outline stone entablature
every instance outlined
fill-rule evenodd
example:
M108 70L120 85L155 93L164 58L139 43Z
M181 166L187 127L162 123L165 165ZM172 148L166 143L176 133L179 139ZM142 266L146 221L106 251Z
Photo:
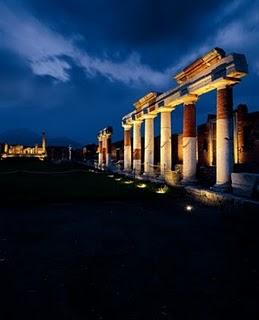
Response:
M171 108L172 111L177 106L182 104L189 95L199 96L207 92L229 85L233 85L239 82L241 78L245 76L248 72L248 67L245 55L233 53L224 57L223 53L223 49L214 49L203 57L197 60L196 65L199 61L199 68L194 71L188 67L176 75L177 81L181 82L181 84L175 88L168 91L162 94L154 94L150 100L155 99L155 101L147 103L144 103L147 98L150 94L146 95L135 104L134 103L136 110L124 116L122 120L123 124L131 124L136 119L140 120L144 119L144 114L156 114L161 112L166 108ZM216 58L209 60L207 57L213 56L213 52L218 52L221 50L221 54ZM214 61L210 65L207 61ZM179 75L183 73L185 77ZM140 105L142 107L136 107Z

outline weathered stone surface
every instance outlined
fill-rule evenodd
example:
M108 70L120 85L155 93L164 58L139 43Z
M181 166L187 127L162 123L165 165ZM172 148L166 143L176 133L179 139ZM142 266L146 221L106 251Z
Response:
M231 174L232 184L233 194L240 196L248 197L252 197L256 189L259 184L259 174L247 173L233 173Z

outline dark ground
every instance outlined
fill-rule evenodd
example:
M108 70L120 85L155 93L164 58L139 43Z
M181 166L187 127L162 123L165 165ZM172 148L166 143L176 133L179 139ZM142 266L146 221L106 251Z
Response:
M249 213L242 215L233 211L227 215L216 209L193 203L194 209L190 214L184 208L191 200L181 193L171 194L168 198L163 195L144 196L143 201L130 189L126 189L131 196L108 200L104 197L99 199L87 199L79 203L72 201L42 205L14 202L10 207L2 206L0 212L0 319L26 319L30 320L61 319L77 320L86 319L142 320L183 319L258 319L259 313L258 300L259 296L258 255L259 236L258 231L259 222L256 216Z

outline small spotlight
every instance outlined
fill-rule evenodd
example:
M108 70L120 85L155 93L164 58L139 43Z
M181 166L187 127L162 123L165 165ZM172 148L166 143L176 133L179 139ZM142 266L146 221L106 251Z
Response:
M112 174L111 174L106 177L112 178L115 176Z
M115 178L115 181L121 181L123 179L119 177L120 178Z
M137 187L143 189L144 187L145 189L147 185L144 183L139 183L141 184L137 184Z
M190 205L187 205L186 208L187 211L191 212L193 209L194 208Z
M124 181L125 184L131 184L135 181L129 180Z
M166 185L162 187L161 187L156 190L156 193L160 194L164 194L168 191L168 187Z

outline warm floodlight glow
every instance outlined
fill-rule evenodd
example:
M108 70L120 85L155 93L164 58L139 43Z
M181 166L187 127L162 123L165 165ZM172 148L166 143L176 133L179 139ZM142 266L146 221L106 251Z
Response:
M160 194L164 194L168 191L168 187L166 185L162 187L161 187L156 190L156 193Z
M135 181L129 180L124 181L125 184L131 184Z
M144 187L145 189L147 185L144 183L139 183L141 184L137 184L137 187L143 189Z
M190 205L187 205L186 208L187 211L191 212L193 209L194 208Z
M115 178L115 181L121 181L122 179L120 176L119 178Z

